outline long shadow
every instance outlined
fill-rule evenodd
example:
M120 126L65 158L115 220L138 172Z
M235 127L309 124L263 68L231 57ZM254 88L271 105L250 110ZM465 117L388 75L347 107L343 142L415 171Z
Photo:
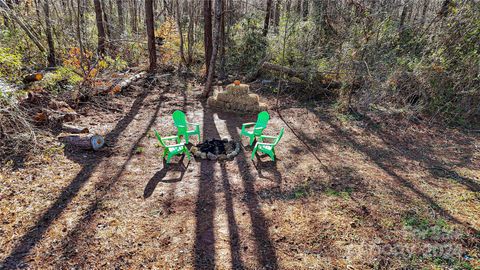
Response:
M183 178L188 167L190 163L190 160L185 167L183 161L184 157L183 155L179 162L174 164L167 164L163 158L163 168L154 175L149 181L146 186L144 190L144 198L149 198L153 193L157 186L159 182L168 183L173 183L180 182ZM180 171L180 176L176 178L164 180L167 175L167 173L173 171Z
M25 258L31 250L42 238L46 231L50 226L63 212L75 196L88 180L97 167L105 157L105 155L94 157L85 163L81 170L72 181L62 192L55 202L52 205L38 220L21 238L18 243L1 264L6 269L17 268L18 265L22 265ZM143 103L152 89L148 89L138 96L134 102L129 112L118 122L113 130L107 134L106 139L107 144L111 147L115 145L118 141L119 136L133 120L140 110Z
M245 200L249 213L255 240L256 250L258 253L259 262L264 269L279 269L276 254L276 252L269 234L267 221L263 213L260 208L260 203L254 185L255 180L251 172L251 168L248 162L249 162L244 152L241 150L235 159L242 177L245 196ZM236 128L241 125L240 121L227 121L227 129L231 137L236 140L240 140L240 138Z
M396 152L400 154L404 157L424 164L428 166L427 169L432 176L437 177L447 177L454 180L465 187L474 192L480 192L480 184L472 179L460 175L456 172L447 168L443 163L435 159L430 157L424 152L420 152L414 149L410 150L410 149L402 151L398 150L394 145L400 145L403 143L393 137L388 135L380 128L370 128L369 130L379 137L385 144L397 150ZM368 122L372 120L367 119Z
M222 177L222 182L223 188L225 195L226 206L226 210L229 232L230 246L230 250L232 266L233 269L246 269L241 259L240 248L240 238L238 230L238 226L235 217L234 213L232 193L227 170L224 161L220 165Z
M101 186L97 187L96 198L94 202L85 210L83 215L81 219L77 223L77 224L69 233L65 238L69 242L66 242L64 249L64 256L72 252L76 245L77 245L78 239L81 234L90 223L94 216L94 214L98 208L106 194L108 193L114 184L118 181L132 159L135 155L135 150L137 149L138 145L146 136L153 126L158 116L162 103L162 97L161 93L155 103L156 105L157 103L154 113L151 118L144 130L137 139L132 145L128 152L127 158L120 168L118 170L116 174L107 181L103 182Z
M350 144L354 149L367 156L377 167L381 169L393 178L392 179L403 187L407 188L415 194L423 201L429 205L435 212L444 218L453 222L461 225L471 230L475 233L478 233L476 229L473 228L461 221L454 217L444 209L436 202L430 197L421 191L416 187L409 181L400 176L386 164L384 160L378 157L374 154L374 150L370 147L364 145L358 142L349 134L343 130L329 119L323 119L326 123L330 125L335 131L335 133L340 135L340 139L344 140ZM403 197L403 195L401 199L406 200L407 198ZM402 193L399 190L398 193Z
M265 178L275 182L277 184L277 188L280 188L282 183L282 176L277 167L277 163L278 159L277 157L275 161L270 160L266 161L262 161L262 158L265 158L266 155L261 155L257 152L255 156L256 161L253 161L253 164L258 173L261 178ZM264 172L268 172L272 174L273 174L273 179L270 178L264 175Z
M195 269L215 269L215 244L214 221L214 216L216 207L215 196L215 175L214 162L206 160L201 162L200 167L200 172L199 185L195 213L196 221L194 251L194 263ZM204 112L203 119L203 137L206 138L219 137L219 135L215 125L212 112L206 108L206 104L203 103Z

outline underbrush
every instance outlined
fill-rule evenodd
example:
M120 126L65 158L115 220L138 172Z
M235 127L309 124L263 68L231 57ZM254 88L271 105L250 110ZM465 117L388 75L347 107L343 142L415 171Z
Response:
M401 28L395 18L379 14L356 14L354 10L344 9L336 11L343 16L336 19L328 25L316 23L315 18L306 20L293 13L283 13L277 31L270 31L266 38L262 34L263 19L262 14L254 14L236 23L232 30L229 41L231 45L227 53L227 69L233 74L247 74L256 68L260 60L265 59L271 62L297 70L313 79L309 81L303 81L296 78L287 78L291 82L304 84L295 91L320 92L320 82L315 81L313 74L322 73L331 79L340 81L343 85L342 89L331 90L338 98L338 107L344 111L369 110L373 106L381 106L389 109L407 111L413 115L426 114L433 118L441 119L451 125L470 126L480 117L480 57L480 22L478 18L480 11L473 3L462 4L452 1L447 17L437 17L431 25L404 24ZM277 73L276 78L287 79L286 75ZM341 18L356 18L351 20L346 20Z
M16 97L12 95L7 95L4 93L0 92L0 163L3 163L4 159L11 155L21 155L21 154L35 149L36 145L36 135L34 127L28 120L29 118L24 110L20 108Z

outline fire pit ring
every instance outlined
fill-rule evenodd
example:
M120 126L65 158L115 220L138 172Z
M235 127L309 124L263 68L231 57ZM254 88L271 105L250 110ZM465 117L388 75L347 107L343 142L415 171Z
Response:
M230 160L239 154L240 150L240 142L224 138L225 139L208 139L203 142L192 147L190 151L196 158L222 161L223 160Z

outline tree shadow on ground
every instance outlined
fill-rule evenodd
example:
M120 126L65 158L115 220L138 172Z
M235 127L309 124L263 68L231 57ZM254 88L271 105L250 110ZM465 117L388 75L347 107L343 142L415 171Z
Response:
M187 166L184 165L184 161L185 155L182 155L181 160L177 163L170 164L166 163L165 158L162 158L163 164L163 168L159 171L150 179L145 188L143 197L148 198L152 195L157 186L159 182L166 183L173 183L180 182L183 178L188 168L190 161L188 161ZM176 177L177 178L164 179L168 173L174 171L180 172L180 176Z
M323 121L332 128L339 142L349 145L355 150L365 155L379 168L389 175L401 188L405 188L413 193L433 209L438 214L444 218L451 221L477 233L475 229L454 217L444 209L434 200L429 196L423 192L408 180L402 177L392 169L392 164L398 164L395 162L390 162L388 157L376 155L376 148L357 141L353 136L344 130L337 124L332 119L323 117L321 121ZM395 191L400 200L408 204L412 204L413 203L401 190L394 186L390 186L391 189ZM316 111L312 111L316 115L320 114ZM404 157L409 159L409 155ZM403 168L398 166L398 170ZM401 164L396 165L401 166Z
M195 213L196 221L194 251L194 265L195 269L215 269L215 243L214 220L214 216L216 207L215 194L215 170L213 161L203 160L200 165L200 170L199 185ZM219 137L219 135L214 122L213 114L206 108L206 104L202 104L204 109L203 122L203 138L215 137Z
M229 233L231 261L233 269L245 269L244 265L241 259L240 248L241 243L240 239L238 226L235 218L233 204L233 197L228 174L225 162L220 163L222 183L223 188L225 195L225 205L227 217Z
M375 126L378 128L369 128L369 131L376 135L379 138L389 147L390 147L396 151L392 151L392 156L395 156L394 153L398 153L397 155L407 159L416 161L423 165L423 167L428 170L433 177L439 177L450 178L474 192L480 192L480 183L472 179L460 175L456 172L448 168L450 165L445 164L437 159L431 157L432 149L423 142L417 139L414 143L416 147L403 147L400 149L396 146L402 146L406 144L402 140L402 139L387 133L387 131L377 125L375 125L371 118L366 117L366 121L371 124L368 126ZM466 147L466 149L470 149L469 152L462 151L464 155L472 156L472 147ZM465 145L469 145L469 142L462 141L461 144ZM468 165L464 161L462 166Z
M112 178L105 174L105 176L109 181L102 181L101 184L96 187L96 200L85 210L83 215L77 223L77 224L68 234L64 239L63 248L64 250L63 257L67 258L75 255L76 251L75 250L77 246L80 235L84 232L86 228L92 221L99 206L102 203L103 199L111 189L116 182L120 179L123 173L132 159L136 154L136 150L139 144L147 135L155 123L162 105L163 105L162 100L164 93L160 93L155 103L156 105L155 109L147 125L141 134L137 138L130 148L129 148L127 157L123 164L118 169ZM108 159L106 166L116 168L115 164L110 164Z
M259 199L254 186L255 179L251 172L252 170L247 157L244 151L240 151L235 160L241 174L245 196L244 196L246 205L249 213L259 262L264 269L277 269L279 268L275 249L269 233L267 220L261 209ZM226 123L228 132L232 139L240 141L241 139L237 130L237 127L241 127L242 121L236 114L224 113L219 116L220 119L227 119Z
M252 162L254 166L258 173L259 177L267 179L276 183L277 187L281 187L282 183L282 176L278 169L277 164L279 160L277 156L275 160L273 162L267 154L261 155L257 152L255 155L255 160L253 161ZM265 172L266 172L274 177L265 176ZM264 161L265 158L268 158L268 160Z
M63 190L58 198L27 232L20 239L18 243L0 265L4 268L8 269L20 267L26 267L24 262L25 258L30 252L33 247L40 241L47 230L50 226L63 212L75 196L89 179L97 167L105 157L105 155L97 155L85 160L74 158L74 160L80 161L83 166L80 171L67 187ZM120 135L127 127L131 123L142 107L144 101L153 89L149 88L141 93L134 101L129 112L119 121L111 132L107 134L105 139L109 146L114 146L118 141ZM97 203L89 208L95 210Z

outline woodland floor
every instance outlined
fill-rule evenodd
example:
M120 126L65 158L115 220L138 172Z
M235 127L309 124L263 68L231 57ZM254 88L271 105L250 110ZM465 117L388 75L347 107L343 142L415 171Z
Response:
M51 139L51 146L42 154L27 160L22 168L4 167L0 169L0 268L67 269L332 269L407 269L479 266L480 200L480 135L434 125L430 126L396 118L370 115L357 120L336 115L329 105L304 106L300 103L282 99L280 114L271 109L271 121L265 133L273 136L284 126L286 132L276 151L278 158L274 163L266 156L257 156L254 161L250 160L251 149L243 138L244 148L234 160L223 162L204 161L175 157L169 167L163 163L151 128L156 128L164 136L173 135L175 130L171 118L173 110L184 110L189 120L201 124L203 138L230 137L238 139L241 123L254 121L256 116L211 111L198 97L201 87L193 82L183 82L171 77L151 86L133 86L109 101L108 106L121 109L117 112L94 106L84 106L76 123L105 136L108 146L98 152L82 151L63 147L56 139ZM261 98L274 107L276 100L269 95Z

